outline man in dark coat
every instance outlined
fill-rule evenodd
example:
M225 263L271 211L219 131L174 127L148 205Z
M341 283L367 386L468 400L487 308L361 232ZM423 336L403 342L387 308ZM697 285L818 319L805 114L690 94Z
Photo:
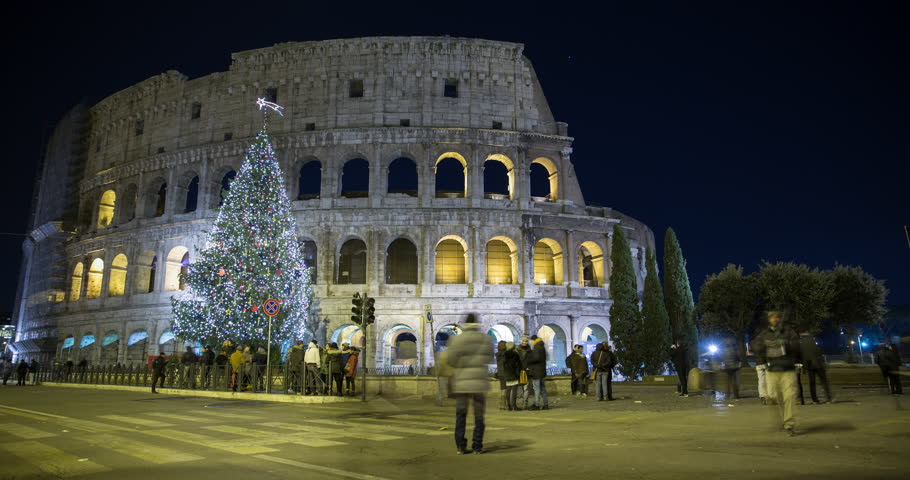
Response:
M455 433L456 453L460 455L466 453L467 443L466 434L466 420L469 402L473 404L474 416L474 428L472 438L472 447L474 454L483 454L483 439L485 427L484 419L486 399L485 394L490 388L490 384L487 364L493 356L493 349L488 336L480 331L479 326L472 315L463 325L463 332L451 339L447 352L447 361L453 372L452 392L455 396L456 404L456 420Z
M547 357L547 352L543 340L534 335L530 339L532 344L531 351L527 354L526 359L529 381L534 391L534 404L528 409L533 410L548 410L548 396L545 384Z
M158 357L152 362L152 370L153 372L151 389L152 393L156 393L156 383L160 380L160 388L164 388L164 384L168 362L165 352L162 351Z
M875 361L879 366L889 386L890 393L897 395L902 394L902 389L901 380L899 372L901 361L896 345L890 345L883 344L881 348L877 351Z
M528 376L528 372L527 359L528 355L531 351L530 338L526 336L522 336L521 343L516 348L516 352L519 356L521 364L521 372L524 372L526 377ZM532 390L533 389L529 381L528 383L521 385L521 392L520 394L523 400L523 409L528 410L528 404L529 396Z
M671 346L670 358L677 373L679 386L679 394L683 397L688 397L688 374L690 369L689 364L689 352L685 342L679 342L672 345Z
M804 369L808 374L809 390L812 401L817 404L820 403L817 393L816 384L816 376L820 380L824 389L828 403L833 402L830 385L826 375L826 366L822 352L818 347L813 336L807 332L803 332L800 336L801 361ZM803 402L802 389L800 387L800 395L801 405Z
M192 346L187 346L185 352L182 357L181 361L183 365L184 373L182 380L182 387L195 389L196 385L196 378L198 362L198 358L194 351Z
M28 371L28 364L23 358L18 365L16 370L17 372L17 386L26 386L26 378Z
M209 389L211 385L211 373L215 358L215 355L212 349L211 345L207 345L203 348L203 352L200 358L199 363L201 367L201 381L203 389Z
M571 389L573 395L587 396L587 382L589 373L588 362L583 353L583 349L581 345L574 345L572 354L566 358L566 366L570 369L572 374Z
M612 392L612 377L613 369L617 363L615 355L611 350L609 344L605 341L598 345L597 350L591 355L591 362L594 369L595 381L595 387L598 401L613 401Z
M772 311L768 313L768 328L762 329L755 337L752 342L752 349L758 362L767 365L766 380L777 399L778 407L782 426L789 436L796 436L796 399L798 392L796 365L802 360L799 338L795 331L783 322L783 316L781 312Z
M287 393L301 393L302 376L304 365L304 346L303 341L299 340L292 346L287 355L286 366L290 380L290 387Z
M521 360L514 348L514 343L510 342L499 342L500 348L496 355L497 367L497 376L501 384L501 394L504 399L505 408L510 411L517 410L516 400L519 377L521 369Z

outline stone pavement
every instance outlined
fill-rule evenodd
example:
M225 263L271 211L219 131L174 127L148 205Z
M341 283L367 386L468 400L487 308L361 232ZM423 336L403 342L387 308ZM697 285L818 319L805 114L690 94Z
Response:
M340 478L367 480L423 478L442 479L483 478L684 478L698 475L725 478L907 478L910 465L904 449L910 434L910 411L903 408L904 399L881 394L878 388L837 388L838 404L804 406L800 411L802 435L790 439L777 430L772 420L774 411L753 397L732 402L709 394L678 399L667 387L619 386L616 402L597 402L591 398L555 396L551 400L551 411L498 412L494 398L488 404L486 455L454 456L452 405L438 407L425 401L372 398L368 403L293 404L172 396L154 396L148 393L31 387L0 387L0 478L189 478Z

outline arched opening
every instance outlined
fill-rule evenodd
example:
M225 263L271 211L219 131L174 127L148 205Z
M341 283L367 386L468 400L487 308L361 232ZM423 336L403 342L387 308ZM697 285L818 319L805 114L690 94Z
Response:
M539 240L535 245L534 250L534 283L541 285L561 285L563 282L563 253L559 243L552 239L547 238Z
M188 213L196 211L198 206L199 188L199 177L193 172L187 172L182 175L178 182L176 192L177 196L175 203L178 209L178 213Z
M301 239L300 242L301 250L305 267L309 269L312 281L316 283L317 275L317 254L318 254L316 242L308 239Z
M100 200L98 209L97 228L99 229L103 229L111 225L113 222L115 211L115 206L116 194L114 190L107 190L102 195Z
M302 200L319 199L321 194L322 170L322 166L320 161L316 160L310 160L302 165L299 171L298 185L298 192L297 199Z
M340 196L347 198L365 198L369 196L369 162L361 157L347 161L344 165L342 170L341 187Z
M461 333L462 331L460 327L454 324L451 324L440 327L434 338L434 351L439 352L443 351L446 349L451 338Z
M70 302L78 301L81 297L81 293L83 280L84 267L81 262L77 262L73 270L70 283Z
M362 346L363 336L362 328L355 324L345 324L335 330L331 336L331 342L335 342L340 346L345 343L351 346L360 348Z
M108 331L105 335L101 343L101 348L100 363L103 365L108 365L116 363L118 361L119 351L119 335L114 331Z
M86 299L92 299L100 297L102 285L104 266L104 261L100 258L95 258L90 265L87 282L86 291Z
M580 342L583 346L585 355L589 356L590 354L594 352L599 344L608 340L608 335L606 329L599 325L595 324L590 324L583 329L580 338Z
M167 265L165 273L165 284L164 289L167 291L185 290L185 277L188 272L189 260L188 248L181 246L177 246L172 248L167 257Z
M513 242L509 239L505 237L496 237L488 242L486 246L486 284L515 284L518 277L517 266L517 251Z
M463 284L467 283L467 263L466 244L463 239L456 237L445 237L436 245L435 254L436 257L435 262L436 277L434 281L438 284Z
M417 338L414 331L405 325L399 324L391 327L384 336L386 365L390 366L403 365L416 365L417 355Z
M417 197L418 193L418 176L416 163L412 159L405 157L400 157L391 162L388 168L388 185L387 192L391 194L403 194L412 197Z
M90 360L93 356L96 341L94 335L90 333L85 333L81 338L79 346L79 352L78 357L79 361L83 360Z
M463 198L467 197L468 187L467 162L461 155L453 152L448 152L439 156L435 164L435 196L438 198Z
M155 352L156 354L160 352L165 352L168 356L173 355L176 351L176 337L172 331L166 331L159 336L158 347L158 352Z
M588 241L581 244L578 250L578 255L579 283L586 287L604 287L604 276L603 263L604 261L603 252L598 244Z
M109 291L108 296L111 297L122 296L125 292L128 262L126 256L122 253L115 256L111 265L109 283Z
M120 207L116 209L116 213L119 218L116 223L126 223L131 221L135 218L138 199L138 187L134 184L128 184L123 190L120 196Z
M533 200L554 202L558 200L558 173L555 162L543 156L532 161L530 169L531 196Z
M514 199L514 164L509 158L504 155L498 154L488 156L483 165L484 185L484 197L490 199Z
M231 187L232 182L236 177L237 173L235 170L231 169L222 176L220 184L220 189L218 207L223 206L224 202L227 197Z
M148 333L144 330L136 330L128 337L127 348L126 362L128 365L139 364L146 364L147 360L148 342Z
M567 355L566 344L566 335L562 328L554 324L548 324L541 327L537 333L538 337L542 339L546 348L548 356L547 365L549 367L565 368L565 359Z
M159 180L152 183L148 190L148 199L146 207L146 217L151 218L160 217L164 215L166 211L167 193L167 184L164 180Z
M366 284L366 268L367 250L365 242L357 238L348 240L344 243L339 251L339 256L337 278L336 284Z
M153 251L144 251L139 255L135 269L135 293L149 293L154 291L158 264L157 257Z
M415 244L409 240L404 238L398 238L391 243L387 249L386 256L386 284L418 284L418 262L417 249Z
M65 359L72 360L72 353L75 342L74 336L70 335L65 338L61 347L61 357Z
M497 343L500 341L520 343L521 338L521 334L514 326L507 324L497 324L487 331L487 335L491 337L493 343Z

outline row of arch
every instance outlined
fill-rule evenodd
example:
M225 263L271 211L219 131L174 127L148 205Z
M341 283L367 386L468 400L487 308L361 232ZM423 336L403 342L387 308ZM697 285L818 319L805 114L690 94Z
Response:
M201 198L210 199L207 208L219 208L237 173L233 167L225 166L216 171L208 185L200 185L200 175L194 171L185 172L176 181L176 186L170 186L165 178L157 177L145 183L141 193L136 184L129 184L120 190L108 189L102 192L95 205L95 227L101 229L129 222L138 217L153 218L164 216L170 207L177 214L196 212ZM435 181L434 196L440 198L463 198L469 196L470 172L466 158L457 152L445 152L438 157L433 166ZM516 196L515 164L507 155L491 154L483 161L482 168L484 197L515 200ZM361 155L355 155L342 164L336 195L348 198L368 198L370 189L370 163ZM402 155L392 160L387 167L387 193L417 197L421 191L420 174L417 163L411 156ZM291 199L306 200L323 197L322 162L314 157L308 157L293 166L292 176L297 182L290 187L297 190L289 195ZM537 200L556 201L558 197L558 170L555 162L545 157L539 157L530 163L530 196ZM88 224L91 212L83 211L83 224ZM208 195L201 195L203 186L207 189Z
M164 277L164 290L172 291L185 289L184 277L188 271L190 260L189 250L183 246L176 246L169 251L162 269L159 264L158 257L154 251L144 251L138 256L136 264L129 275L129 263L126 255L122 253L116 255L106 271L104 259L96 257L85 262L79 261L73 266L70 280L69 301L77 301L83 298L90 299L102 297L105 273L108 277L107 297L118 297L127 293L128 281L132 280L134 293L149 293L155 290L157 277L163 269ZM87 271L85 264L89 265Z
M104 336L99 339L91 332L84 333L79 339L78 347L74 335L69 335L65 337L60 349L61 357L65 359L97 361L101 364L107 365L120 362L122 352L125 348L125 362L131 364L146 361L148 355L155 354L162 351L169 355L177 352L177 340L173 332L168 329L159 336L157 344L157 351L149 353L149 333L144 329L135 329L127 336L124 343L116 330L109 330ZM181 342L186 346L192 346L197 354L201 354L202 344L194 339Z

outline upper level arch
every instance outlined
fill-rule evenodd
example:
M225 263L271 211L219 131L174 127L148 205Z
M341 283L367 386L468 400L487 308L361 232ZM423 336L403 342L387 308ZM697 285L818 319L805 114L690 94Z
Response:
M110 189L103 192L100 198L98 209L97 222L97 228L102 229L106 228L114 222L115 209L116 193L114 190Z
M168 189L167 181L162 177L158 177L147 183L144 198L144 214L145 218L154 218L163 216L166 212Z
M413 158L406 156L399 156L389 163L387 169L387 193L392 194L401 194L417 198L419 190L419 176L417 164Z
M531 189L530 196L547 201L554 202L559 199L559 182L557 165L554 161L546 157L538 157L531 161L529 172Z
M358 155L354 158L349 159L343 162L341 170L341 175L338 192L341 197L352 198L364 198L369 196L370 184L370 162L363 157Z
M322 185L322 174L323 172L322 163L317 157L309 156L296 161L292 169L293 191L297 194L290 197L299 200L308 200L320 198Z
M181 174L177 182L175 190L176 200L175 198L176 213L190 213L196 211L198 207L199 193L199 184L200 178L198 173L192 170L188 170Z
M604 268L604 258L603 249L596 243L592 241L584 241L578 248L578 276L579 282L582 286L591 287L601 287L605 286Z
M435 196L438 198L464 198L468 196L469 175L468 173L467 162L461 154L454 152L445 152L438 156L434 164L435 186Z
M336 284L366 284L367 270L367 246L363 239L355 236L349 236L340 245L337 252L338 257L336 280Z

